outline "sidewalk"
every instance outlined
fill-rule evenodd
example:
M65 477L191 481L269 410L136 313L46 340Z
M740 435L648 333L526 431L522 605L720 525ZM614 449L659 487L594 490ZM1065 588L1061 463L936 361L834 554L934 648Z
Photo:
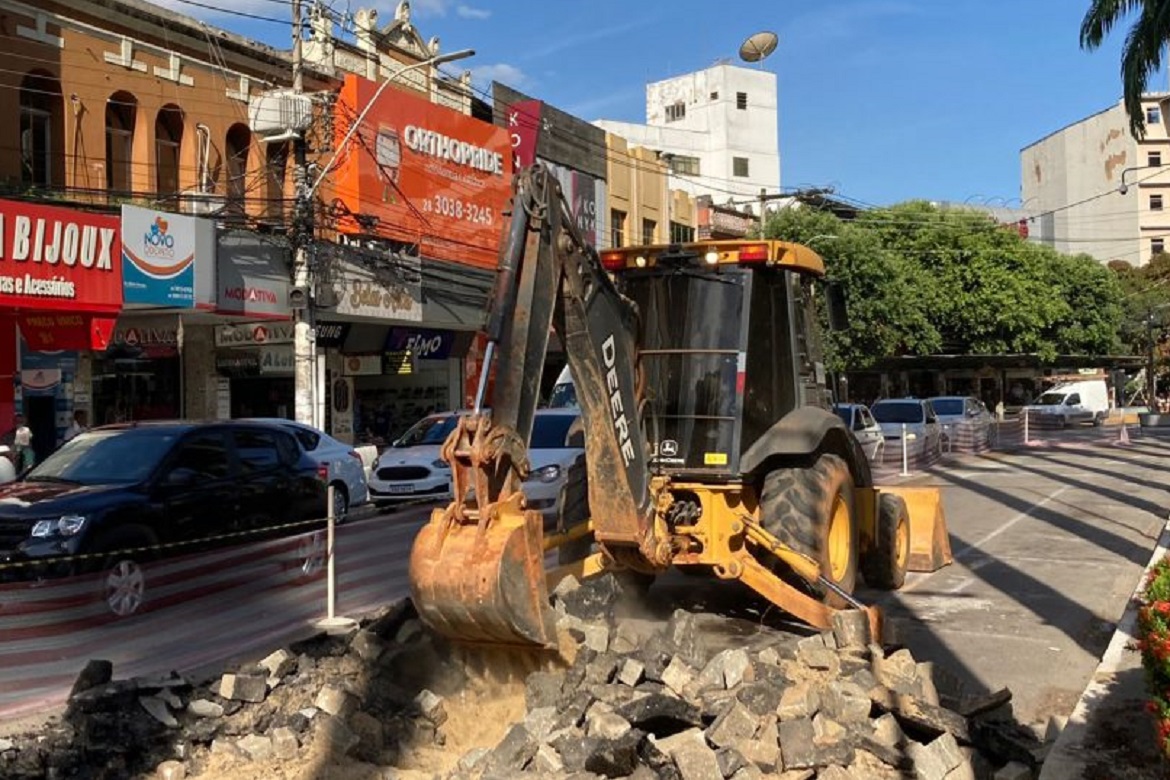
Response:
M1097 670L1083 693L1066 726L1046 758L1039 780L1107 780L1155 780L1166 777L1170 769L1158 753L1152 719L1145 712L1146 691L1144 674L1139 653L1131 647L1136 629L1137 601L1131 598ZM1170 521L1161 534L1146 570L1167 554L1170 543ZM1136 597L1145 578L1144 574L1134 591Z

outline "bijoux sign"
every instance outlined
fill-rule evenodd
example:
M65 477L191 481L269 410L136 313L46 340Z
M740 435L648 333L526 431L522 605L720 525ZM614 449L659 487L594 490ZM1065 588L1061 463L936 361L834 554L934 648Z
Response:
M122 308L122 265L113 261L121 254L118 217L17 201L0 200L0 306L26 308L57 309L86 312L111 312Z

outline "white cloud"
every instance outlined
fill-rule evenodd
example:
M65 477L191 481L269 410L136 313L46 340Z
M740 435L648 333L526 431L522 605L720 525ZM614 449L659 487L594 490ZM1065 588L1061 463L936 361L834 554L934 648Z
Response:
M486 86L493 81L497 81L519 89L530 82L529 77L519 68L507 63L497 63L477 66L470 69L474 81L481 86Z
M491 14L490 10L478 8L466 5L460 4L456 10L458 16L465 19L484 20L490 18Z
M411 0L411 4L412 14L416 14L421 17L436 16L441 17L446 16L450 6L450 0ZM390 20L394 17L392 9L389 15Z

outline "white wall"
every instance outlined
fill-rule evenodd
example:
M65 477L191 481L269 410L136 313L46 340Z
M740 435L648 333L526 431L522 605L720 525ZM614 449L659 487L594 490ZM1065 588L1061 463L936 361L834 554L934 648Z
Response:
M718 203L731 198L755 198L761 189L776 192L781 182L778 137L778 111L776 77L772 73L725 64L651 84L646 87L647 124L599 120L593 124L627 139L631 145L700 158L699 176L671 175L669 187L686 191L693 196L710 193ZM749 176L734 177L732 157L743 157L749 160ZM667 107L681 102L685 107L685 117L668 122ZM737 95L740 91L747 95L747 109L737 109Z

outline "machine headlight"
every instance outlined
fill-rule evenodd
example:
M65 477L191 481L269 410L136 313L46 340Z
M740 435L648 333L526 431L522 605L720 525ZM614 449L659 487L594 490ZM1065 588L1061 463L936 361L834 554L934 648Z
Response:
M36 538L45 538L55 536L71 537L81 532L85 526L88 517L81 515L66 515L57 519L51 520L42 520L37 522L32 529L31 535Z
M534 481L549 483L556 481L561 475L561 466L554 464L535 469L531 472L525 481L531 482Z
M438 460L433 461L431 465L434 468L440 470L448 470L450 465L441 459L436 459Z

